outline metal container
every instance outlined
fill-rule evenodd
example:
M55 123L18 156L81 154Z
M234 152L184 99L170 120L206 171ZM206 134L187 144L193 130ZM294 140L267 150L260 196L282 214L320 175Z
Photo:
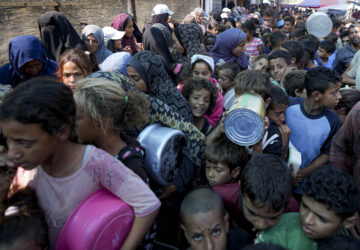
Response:
M302 158L301 154L291 142L292 141L289 141L288 152L288 159L287 164L290 168L290 165L293 165L293 172L295 175L300 168L302 163Z
M333 28L333 24L329 16L326 14L322 12L317 12L312 14L308 17L308 18L306 22L306 26L308 33L313 35L319 39L323 39L324 38L331 33L331 32Z
M250 146L256 144L263 137L264 131L265 103L260 95L250 92L245 92L239 97L235 98L235 101L228 114L224 122L224 127L226 136L234 143L243 146Z
M171 184L173 176L178 172L178 167L182 150L186 142L186 137L181 131L163 126L157 123L155 123L146 127L140 134L137 139L145 149L145 162L146 170L150 178L158 184L162 186L167 186Z

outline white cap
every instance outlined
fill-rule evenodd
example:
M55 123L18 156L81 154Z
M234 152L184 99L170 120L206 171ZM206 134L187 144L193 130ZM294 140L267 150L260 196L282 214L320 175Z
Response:
M226 7L222 9L222 12L231 12L231 9L230 9Z
M173 15L174 13L174 12L170 10L166 4L158 4L156 5L155 5L152 12L152 16L157 15L163 14L168 13L166 14Z
M112 40L117 40L122 39L125 34L125 32L123 31L119 31L111 27L107 26L103 28L102 29L102 30L104 34L104 39L105 41Z
M223 18L228 18L228 14L226 13L221 13L220 17Z

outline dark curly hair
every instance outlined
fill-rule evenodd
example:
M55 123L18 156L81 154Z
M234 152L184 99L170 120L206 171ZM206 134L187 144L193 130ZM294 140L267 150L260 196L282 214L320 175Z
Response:
M205 114L210 114L215 106L218 95L218 90L214 85L213 83L208 80L200 78L191 78L184 86L182 90L182 93L187 100L189 100L191 93L195 90L207 89L210 93L210 104L208 110Z
M358 188L353 178L348 174L336 167L331 165L325 165L320 167L311 174L303 187L303 194L326 206L328 210L333 211L342 218L345 219L353 215L357 210L360 199Z

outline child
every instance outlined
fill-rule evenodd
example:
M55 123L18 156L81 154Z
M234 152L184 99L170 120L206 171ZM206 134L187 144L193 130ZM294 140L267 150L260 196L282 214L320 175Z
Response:
M248 236L245 232L241 231L240 234L232 235L229 233L229 215L225 213L224 205L220 196L215 192L207 188L200 188L189 193L184 199L181 204L181 217L182 223L181 227L184 231L185 236L192 250L209 249L223 250L230 249L239 249L248 243ZM235 246L232 248L228 246Z
M277 51L273 51L269 57L270 72L273 79L272 83L277 86L280 87L284 87L280 85L283 78L286 74L289 66L290 66L291 62L291 57L289 53L283 50L275 50Z
M347 89L340 89L341 99L337 105L334 110L335 112L338 116L340 120L341 125L343 125L345 121L347 116L351 110L360 100L360 90L354 89L349 89L351 88Z
M301 97L306 98L305 78L307 71L305 70L294 70L294 71L287 73L284 78L283 83L286 92L289 96L294 97Z
M208 29L210 34L215 35L215 36L218 35L219 31L218 33L219 22L214 19L212 19L209 24L209 25Z
M316 45L312 40L308 39L303 39L299 41L302 43L303 43L305 52L308 54L308 60L304 62L304 69L307 70L317 67L317 63L316 65L314 61L315 57L315 54L317 50L317 46Z
M265 72L263 73L267 73L269 68L269 64L268 57L266 54L262 54L255 58L252 67L255 70L259 70Z
M317 249L317 244L329 239L337 234L344 234L343 229L348 229L354 225L354 215L360 200L359 193L355 182L352 177L338 168L333 166L322 166L312 173L304 187L304 193L302 199L299 213L290 213L282 215L278 224L262 232L258 237L257 242L269 242L277 244L290 250Z
M237 63L231 63L226 63L218 68L218 81L223 91L224 98L223 101L223 106L225 110L229 110L234 102L235 96L234 86L235 84L234 80L236 76L240 71L240 69Z
M143 127L149 116L149 102L144 96L134 91L125 92L119 85L111 81L100 79L85 79L78 83L75 90L74 95L76 106L76 129L79 142L83 144L92 144L114 156L120 160L146 182L148 182L147 174L145 170L144 155L144 151L136 139L126 135L125 130L130 129Z
M80 203L91 194L101 188L105 188L133 207L135 211L135 219L131 230L123 245L126 249L134 249L143 238L155 219L160 203L156 197L139 177L112 156L101 150L89 145L82 145L74 143L75 136L74 132L75 122L75 105L71 88L54 80L43 78L30 81L22 84L6 96L0 108L0 127L7 138L8 150L8 156L19 166L17 174L14 180L14 184L23 187L28 185L35 189L49 228L50 248L54 249L60 232L68 217Z
M19 249L48 249L48 233L47 226L44 215L38 204L35 191L30 188L26 188L26 189L18 191L11 196L6 203L6 209L0 217L0 249L14 250Z
M206 177L210 186L222 185L235 182L238 182L240 175L242 167L246 165L248 154L245 148L241 146L237 145L233 143L225 136L221 136L206 145L205 153L206 167Z
M248 21L243 24L242 25L241 29L246 33L246 42L245 49L244 51L248 58L250 62L250 65L252 65L254 58L255 58L261 54L262 54L263 50L262 51L263 44L262 40L254 36L256 28L255 24L251 21Z
M270 38L271 48L272 51L279 50L284 42L286 41L286 36L283 32L279 31L275 31L270 34Z
M288 38L290 35L290 33L293 29L294 31L295 25L295 20L293 16L289 15L284 18L284 22L283 31L286 35Z
M290 40L285 42L284 42L281 47L285 49L291 56L291 66L295 68L299 68L299 64L304 55L304 46L301 42L294 40Z
M333 67L333 65L332 65L330 60L329 59L336 49L336 46L334 42L330 40L325 40L321 42L320 41L320 45L317 51L317 56L322 60L323 66L332 69Z
M330 149L332 138L336 133L340 127L340 123L339 119L329 108L333 109L339 102L341 95L339 91L340 83L334 71L324 67L318 67L308 71L305 78L305 86L307 94L307 98L290 98L290 105L286 111L286 123L289 127L291 131L290 140L300 152L302 156L302 161L300 170L302 177L302 183L295 192L301 195L302 191L301 187L304 179L310 175L314 170L328 162Z
M217 98L218 93L218 89L209 81L205 79L201 78L194 78L187 82L184 86L181 91L184 96L188 101L194 118L194 124L204 135L208 135L212 127L210 123L204 116L206 114L210 114L215 106Z
M207 52L208 52L214 47L216 40L216 36L212 34L210 34L206 36L204 40L204 45L205 47Z

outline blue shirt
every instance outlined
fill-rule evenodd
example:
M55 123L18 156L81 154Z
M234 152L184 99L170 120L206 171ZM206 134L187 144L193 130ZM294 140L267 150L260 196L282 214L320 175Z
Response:
M333 137L340 127L340 121L336 114L326 108L319 114L313 115L307 113L304 107L304 98L298 98L290 97L290 104L286 111L285 117L286 119L286 123L291 131L290 140L299 151L302 157L302 162L300 167L304 168L311 164L316 158L322 154L329 154L330 152L331 142ZM302 193L302 182L299 187L295 192L298 193Z
M347 44L339 50L337 54L333 65L334 69L338 74L342 75L349 66L355 53L358 51L354 49L350 43Z

